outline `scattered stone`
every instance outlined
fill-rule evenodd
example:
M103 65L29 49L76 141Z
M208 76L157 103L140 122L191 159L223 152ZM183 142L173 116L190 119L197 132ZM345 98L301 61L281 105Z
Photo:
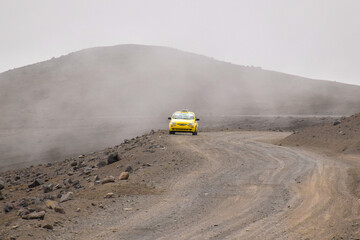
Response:
M63 180L63 184L66 185L64 186L71 185L73 182L71 178L67 178Z
M79 158L85 158L85 155L79 155Z
M10 228L14 230L16 229L20 226L19 225L15 225Z
M73 160L75 161L71 162L70 166L74 167L78 165L77 161Z
M132 208L123 208L124 211L132 211L134 209Z
M119 177L119 180L127 180L129 177L129 173L127 172L122 172Z
M14 209L15 208L11 205L6 205L4 208L4 212L7 213L8 213Z
M80 184L80 182L81 181L77 180L76 181L72 183L72 186L76 187L75 186Z
M86 167L83 169L83 173L86 175L90 174L93 170L91 167Z
M117 151L116 153L113 153L108 156L107 163L108 165L116 162L120 160L120 156L119 158Z
M53 183L51 183L43 185L43 192L45 193L52 192L53 191L54 185Z
M56 209L54 208L58 206L58 203L56 201L48 200L46 201L45 202L45 206L50 209Z
M78 208L77 207L76 212L80 212L81 210L82 209Z
M64 202L70 200L74 199L73 198L73 192L69 192L67 193L62 195L60 201L60 202Z
M27 220L34 219L44 219L45 215L45 211L42 211L38 212L34 211L34 212L29 213L22 216L22 218Z
M65 214L65 210L59 206L55 206L54 211L58 213Z
M110 192L109 194L108 192L104 198L112 198L114 194L115 193Z
M49 224L44 225L42 226L44 229L53 230L53 225Z
M131 166L129 165L128 165L125 170L125 172L127 172L131 173L133 170Z
M28 185L29 188L33 188L41 185L42 183L40 179L35 179L32 183Z
M335 126L341 123L339 120L337 120L332 124Z
M0 192L0 200L4 200L4 195L3 197L1 190Z
M115 178L112 176L110 176L105 178L100 182L103 184L114 182L115 182Z
M124 143L126 144L130 143L130 140L126 139L124 139Z

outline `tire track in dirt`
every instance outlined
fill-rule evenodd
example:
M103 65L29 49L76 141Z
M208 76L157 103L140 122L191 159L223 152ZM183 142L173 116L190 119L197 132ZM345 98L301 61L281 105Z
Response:
M147 209L136 213L125 221L115 224L116 233L105 229L89 239L95 239L101 236L107 239L307 239L330 239L334 237L355 237L358 230L354 227L359 221L360 201L353 196L346 187L348 165L330 158L301 150L277 146L257 141L261 139L269 140L286 136L286 133L261 132L214 132L202 134L196 137L181 135L172 136L171 141L181 147L182 151L190 152L195 166L187 173L172 178L168 185L168 192L154 201L153 205Z

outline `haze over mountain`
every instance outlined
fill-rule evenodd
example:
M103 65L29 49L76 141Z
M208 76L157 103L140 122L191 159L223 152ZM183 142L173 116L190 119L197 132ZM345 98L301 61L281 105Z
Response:
M239 66L198 55L164 47L133 45L119 45L111 47L101 47L83 50L57 58L5 72L0 74L0 127L2 133L0 137L1 147L0 166L10 163L32 161L49 157L56 159L70 153L75 153L112 144L116 144L124 138L152 128L166 128L166 119L173 111L187 107L195 112L206 121L207 116L249 114L262 115L266 114L349 115L359 111L360 107L360 87L341 83L315 80L264 70L254 67Z

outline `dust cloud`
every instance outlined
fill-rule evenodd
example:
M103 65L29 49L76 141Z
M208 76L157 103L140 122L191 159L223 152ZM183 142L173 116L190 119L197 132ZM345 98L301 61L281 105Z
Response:
M332 82L315 80L269 71L256 67L239 66L198 55L164 47L132 45L119 45L112 47L102 47L83 50L58 58L9 71L0 74L0 171L25 165L48 161L57 161L69 156L97 150L120 143L125 138L131 138L153 129L166 129L169 116L176 110L187 108L197 113L201 120L201 126L207 126L207 122L229 116L254 115L349 115L360 110L360 87Z

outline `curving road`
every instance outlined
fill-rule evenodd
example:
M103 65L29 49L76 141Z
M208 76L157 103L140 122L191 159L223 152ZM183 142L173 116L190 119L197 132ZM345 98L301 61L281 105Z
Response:
M357 239L359 233L360 201L348 189L347 184L349 180L347 172L351 165L326 156L297 149L273 145L266 142L284 137L289 133L259 132L205 132L196 137L185 135L169 136L170 143L175 145L192 157L194 164L190 170L180 175L170 178L167 187L168 191L161 195L148 199L153 202L147 208L138 211L125 220L116 219L116 216L110 216L113 220L111 227L98 230L89 234L83 233L80 238L107 239L254 239L338 239Z

